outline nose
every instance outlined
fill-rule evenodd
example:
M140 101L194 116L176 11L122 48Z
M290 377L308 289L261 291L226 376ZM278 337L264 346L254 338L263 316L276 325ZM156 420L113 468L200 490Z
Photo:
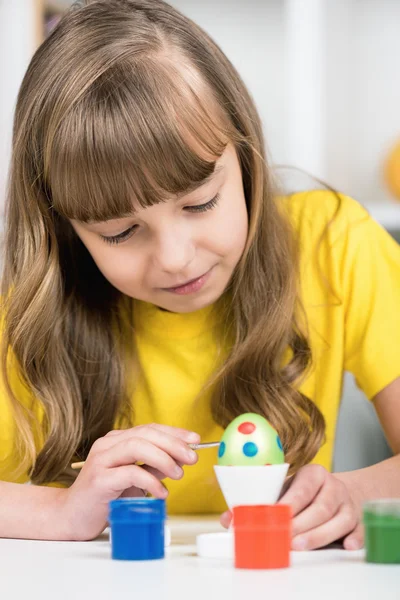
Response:
M172 274L176 274L184 272L192 261L195 255L195 246L191 237L187 233L177 229L173 229L159 235L154 256L154 261L159 269L164 272Z

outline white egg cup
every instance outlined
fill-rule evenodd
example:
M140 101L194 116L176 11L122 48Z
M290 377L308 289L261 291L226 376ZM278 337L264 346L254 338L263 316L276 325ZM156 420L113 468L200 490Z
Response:
M218 465L214 466L215 473L223 495L230 510L235 506L246 505L268 505L276 503L281 492L289 467L288 463L259 466L224 466Z
M288 463L259 466L226 466L218 465L214 466L215 473L226 502L231 511L235 506L250 505L268 505L275 504L279 498L289 467ZM226 558L233 559L233 532L231 526L228 532L204 534L197 536L197 553L199 557L214 558Z

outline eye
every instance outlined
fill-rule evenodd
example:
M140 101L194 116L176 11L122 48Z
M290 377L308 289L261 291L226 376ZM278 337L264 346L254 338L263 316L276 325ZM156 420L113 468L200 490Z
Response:
M106 243L113 244L118 244L123 242L130 238L134 233L138 225L134 225L132 226L126 230L116 235L112 236L106 236L102 235L100 236Z
M184 209L189 212L204 212L213 209L218 203L220 199L220 195L218 194L208 202L204 204L184 207L186 208Z

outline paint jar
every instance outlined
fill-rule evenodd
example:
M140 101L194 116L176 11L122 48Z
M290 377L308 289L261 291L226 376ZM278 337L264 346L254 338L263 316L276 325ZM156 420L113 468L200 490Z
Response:
M152 560L164 558L164 531L166 515L165 500L150 498L120 498L109 503L109 522L111 529L111 540L112 558L118 560Z
M287 505L255 505L253 506L237 506L233 508L234 549L235 567L242 569L274 569L290 567L291 529L291 507Z
M366 559L368 563L400 564L400 499L381 499L374 501L370 501L364 504L363 509L363 519L365 530Z

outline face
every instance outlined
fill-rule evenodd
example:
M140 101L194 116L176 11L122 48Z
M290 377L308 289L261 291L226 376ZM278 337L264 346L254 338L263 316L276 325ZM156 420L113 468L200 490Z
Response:
M216 164L216 169L211 179L195 191L177 198L171 198L162 203L145 208L135 205L131 216L105 222L87 223L72 221L73 227L90 253L101 272L114 287L130 297L151 303L171 312L193 312L215 302L224 292L245 247L248 229L248 220L240 166L235 149L229 144Z

